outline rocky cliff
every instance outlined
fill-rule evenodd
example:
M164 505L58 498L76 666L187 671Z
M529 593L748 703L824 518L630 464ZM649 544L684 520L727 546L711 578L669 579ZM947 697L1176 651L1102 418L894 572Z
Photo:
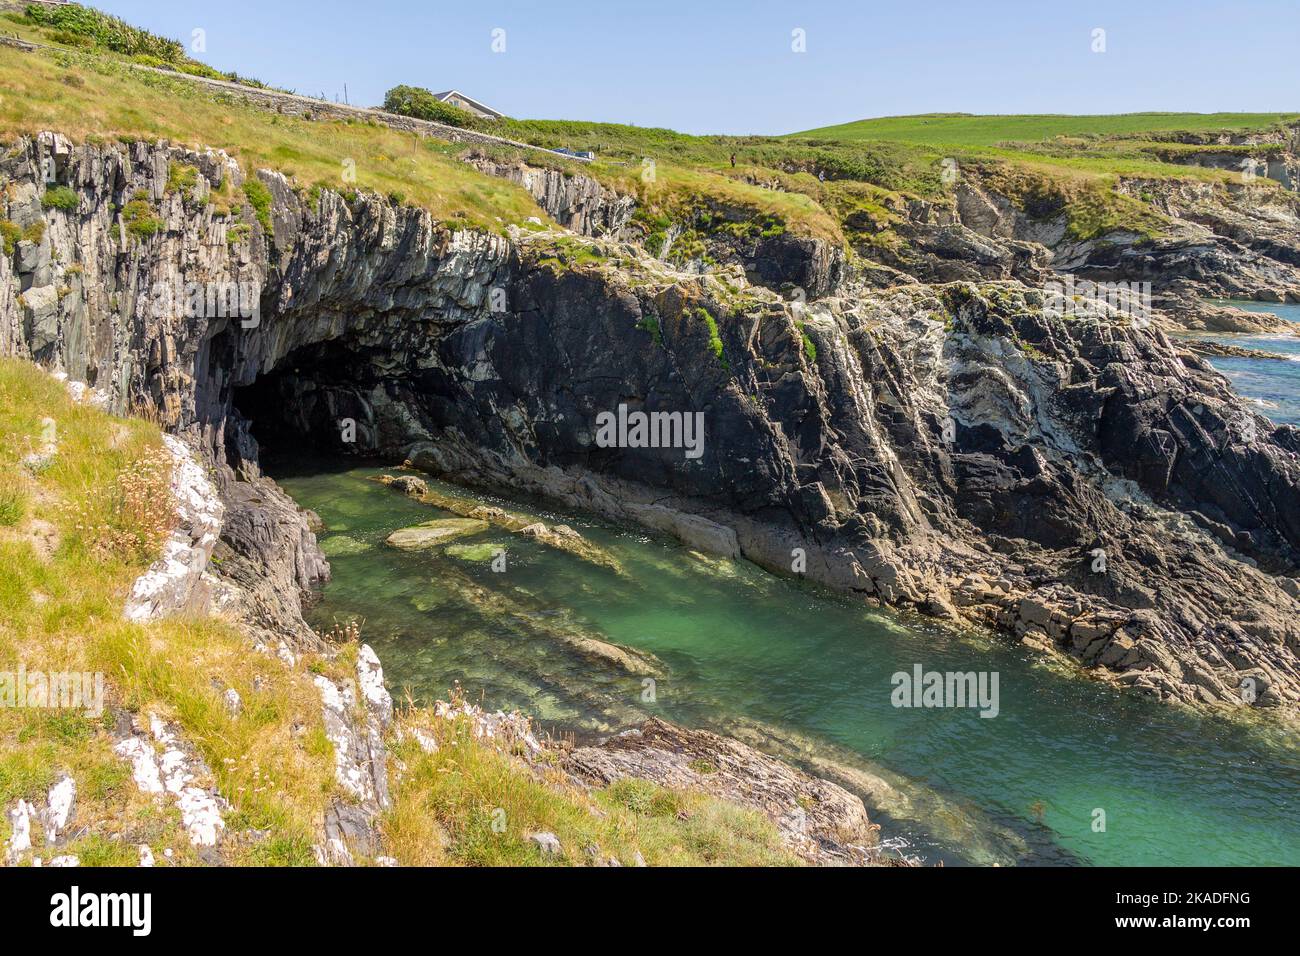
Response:
M1079 222L1101 198L1084 191L1074 195L1051 181L1019 182L999 168L976 165L964 170L952 190L951 205L912 202L896 230L904 241L897 252L864 250L865 254L926 281L968 280L1013 278L1038 286L1053 272L1101 282L1150 282L1160 322L1170 328L1246 331L1275 328L1290 331L1286 323L1254 314L1208 306L1206 297L1240 298L1282 303L1300 301L1300 198L1287 168L1300 162L1300 152L1280 152L1273 183L1262 174L1233 183L1120 176L1115 186L1115 203L1128 202L1127 215L1114 221Z
M1300 697L1297 554L1300 543L1300 432L1254 415L1201 359L1105 310L1064 319L1045 310L1042 293L1016 280L1042 275L1043 247L1015 246L1002 281L968 274L874 290L834 279L834 265L811 247L798 262L825 280L804 304L773 292L795 279L764 275L762 246L748 242L707 274L656 258L621 233L619 199L547 176L524 185L572 211L568 223L603 240L537 227L490 234L453 230L422 211L371 195L299 190L277 173L256 173L271 201L225 209L212 196L238 194L246 174L222 154L161 145L75 145L49 133L14 144L1 161L7 217L26 235L0 263L0 349L60 369L108 394L116 410L147 409L172 430L189 433L211 458L226 506L222 569L252 586L248 615L270 630L298 632L297 595L327 572L305 517L257 469L258 442L306 438L320 448L390 457L476 485L508 487L672 533L694 546L808 577L880 602L993 625L1047 652L1074 657L1097 676L1167 699L1219 706L1274 706L1293 714ZM704 455L691 459L679 448L604 447L596 441L596 417L621 405L637 410L704 414ZM161 289L255 288L255 310L160 307ZM49 187L70 189L76 202L49 203ZM168 174L179 165L197 170L192 184Z

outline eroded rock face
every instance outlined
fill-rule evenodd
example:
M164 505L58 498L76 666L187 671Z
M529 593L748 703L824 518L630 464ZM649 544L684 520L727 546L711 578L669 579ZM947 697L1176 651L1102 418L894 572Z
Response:
M78 373L120 409L147 406L210 455L226 509L222 573L268 579L252 612L267 628L295 627L300 593L327 571L305 515L259 474L253 428L266 441L293 434L339 452L385 456L469 483L529 493L672 533L699 550L744 557L883 602L991 624L1045 650L1069 654L1104 677L1170 700L1295 707L1300 695L1296 586L1300 433L1254 415L1209 367L1162 336L1105 314L1066 318L1046 314L1042 294L1016 280L919 284L794 304L738 275L692 275L663 265L629 243L515 230L507 237L449 230L420 211L368 196L298 195L280 175L258 174L273 196L270 236L247 208L223 221L206 204L165 189L168 162L194 164L206 189L242 174L224 156L163 146L75 146L48 135L10 152L0 164L17 186L18 215L44 215L50 253L0 263L0 297L13 285L69 284L53 318L0 298L0 340L5 350ZM704 415L703 451L598 443L597 416L619 408ZM260 290L258 318L158 314L148 298L158 281L254 281ZM46 155L81 198L76 212L33 208L37 170ZM142 240L123 231L113 205L140 189L151 198L162 227ZM556 255L559 240L584 245L580 261ZM995 272L1033 277L1008 259Z
M852 268L852 283L875 289L913 282L1016 280L1037 288L1062 273L1097 282L1150 282L1156 322L1168 328L1219 331L1295 331L1279 317L1210 305L1206 297L1241 298L1280 303L1300 301L1300 192L1296 191L1300 152L1296 129L1270 134L1262 146L1283 146L1276 154L1257 153L1258 176L1224 180L1119 177L1115 192L1132 198L1133 212L1147 216L1146 226L1134 226L1122 215L1112 223L1071 222L1071 201L1045 181L1042 192L1017 196L1000 164L964 163L945 199L889 199L889 222L849 218L850 239L860 258ZM1170 152L1160 157L1165 162L1241 170L1245 155L1229 151L1222 155ZM1262 145L1234 142L1226 146Z
M689 231L713 263L737 267L755 283L776 290L799 291L803 296L815 298L828 294L842 281L846 272L843 250L828 239L791 235L782 230L769 230L753 220L753 210L719 205L694 210L668 225L662 237L656 237L647 226L633 220L638 207L636 197L616 192L585 175L515 162L500 162L487 157L470 156L468 161L482 172L515 182L525 188L542 208L562 226L584 236L608 238L632 243L689 271L706 271L700 253L685 251L675 242Z
M486 157L473 157L469 162L481 171L519 184L531 194L540 206L564 228L589 236L616 236L630 223L636 205L634 197L618 195L590 177L568 173L552 168L538 167L519 162L499 162Z
M1283 165L1296 162L1297 152L1289 152L1284 163L1269 173L1286 187L1279 189L1265 178L1235 182L1123 178L1117 191L1147 203L1163 218L1162 235L1153 239L1120 226L1088 240L1072 237L1066 213L1018 208L974 169L955 187L954 219L1000 251L1002 259L1013 259L1025 243L1040 250L1033 263L1056 273L1070 273L1096 281L1150 282L1156 303L1169 323L1180 327L1232 330L1246 320L1202 303L1206 297L1242 298L1276 302L1300 302L1300 195ZM1028 270L1007 266L1001 273L1040 286L1045 276L1027 277ZM1286 328L1286 323L1268 323L1256 313L1253 328ZM922 230L912 224L903 231L922 233L915 245L923 251L929 249ZM1240 154L1231 165L1240 169ZM983 275L997 279L985 268ZM981 256L960 257L981 261Z

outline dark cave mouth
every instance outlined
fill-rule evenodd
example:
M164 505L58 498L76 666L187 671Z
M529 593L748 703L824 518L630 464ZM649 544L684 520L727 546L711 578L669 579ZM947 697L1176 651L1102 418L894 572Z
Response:
M231 388L227 443L245 457L253 450L260 464L285 465L305 457L319 463L358 458L385 460L390 457L382 454L371 397L377 388L390 389L393 380L373 375L374 366L367 357L338 343L325 343L297 350L249 384ZM256 442L250 449L247 439L231 441L231 429Z

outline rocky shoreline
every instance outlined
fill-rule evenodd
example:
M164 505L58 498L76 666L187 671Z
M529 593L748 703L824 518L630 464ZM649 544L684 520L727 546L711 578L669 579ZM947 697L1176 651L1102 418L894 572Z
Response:
M313 641L298 612L302 593L329 572L305 516L257 470L257 441L298 433L334 451L400 460L474 486L512 488L670 533L702 551L747 558L777 573L797 573L873 601L991 625L1028 643L1076 658L1095 676L1168 700L1213 707L1269 706L1293 715L1300 697L1297 560L1300 543L1300 434L1253 414L1206 363L1103 309L1082 319L1051 317L1038 290L1017 281L917 281L876 291L844 278L815 246L785 239L782 252L752 243L732 247L733 265L702 275L657 261L629 242L514 229L504 236L450 230L421 211L369 195L302 194L278 173L257 174L272 197L267 231L246 206L243 236L195 198L202 189L247 175L222 154L149 144L76 146L53 133L11 148L0 167L13 185L6 211L15 222L45 221L43 236L0 265L0 348L93 383L116 410L149 409L171 430L187 435L210 463L227 513L218 552L223 575L239 584L248 619L271 640ZM697 466L673 449L600 449L592 442L595 413L628 400L644 408L702 410L708 422L707 457ZM159 282L252 281L260 290L260 322L155 315L149 296ZM162 223L147 239L125 235L115 215L122 198L143 191ZM80 199L74 211L41 208L37 172L46 161ZM202 186L189 195L167 189L169 163L194 165ZM773 288L801 282L830 294L792 303ZM591 209L571 220L583 229L617 220ZM563 194L564 177L535 187L545 195ZM340 421L355 422L356 442L340 440ZM1226 272L1241 275L1249 256L1241 250Z
M1289 356L1264 350L1237 346L1232 344L1192 339L1183 339L1179 342L1190 351L1198 355L1241 358L1258 360L1281 361L1287 361L1291 360Z

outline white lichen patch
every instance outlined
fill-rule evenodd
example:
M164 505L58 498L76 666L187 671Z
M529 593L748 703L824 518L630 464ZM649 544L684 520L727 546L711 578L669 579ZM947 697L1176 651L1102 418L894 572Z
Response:
M145 793L162 793L163 789L155 752L152 746L146 739L132 736L118 742L113 749L116 753L131 763L133 779L138 789Z
M374 856L379 841L374 822L378 815L390 806L385 732L393 720L393 700L384 686L382 666L369 645L360 645L356 668L356 681L348 678L337 681L323 675L315 675L314 682L321 696L324 730L334 749L336 783L355 803L348 806L335 805L327 814L324 841L313 848L318 861L325 865L351 865L355 859L350 844L367 856Z
M377 799L367 742L356 724L352 714L357 702L353 683L347 680L337 683L322 675L316 675L313 681L321 694L325 732L334 749L336 780L346 793L363 803L376 803Z
M8 812L11 824L11 835L7 843L7 858L10 863L15 862L21 854L31 849L31 821L37 814L35 807L21 798L13 809Z
M211 778L211 772L203 762L181 738L177 729L155 715L149 715L149 732L153 739L142 733L135 733L119 741L114 747L115 753L131 762L133 779L141 792L169 795L181 812L182 824L193 845L197 847L211 847L217 844L225 827L223 813L229 804L213 789L203 785L199 782Z
M124 611L127 620L142 622L156 619L169 613L192 608L196 592L200 591L208 563L221 531L224 507L215 488L187 445L175 436L164 436L163 440L174 461L171 489L178 511L179 524L164 544L160 558L136 580Z
M391 723L393 712L393 705L391 697L384 685L384 677L382 667L376 654L369 645L363 644L359 650L357 664L358 680L368 711L377 718L382 728L386 728Z
M19 863L24 854L33 849L34 833L33 824L38 824L43 830L46 844L52 846L60 843L74 810L76 793L75 782L71 776L64 772L48 792L45 808L20 798L8 813L11 826L11 833L5 847L5 862L11 865ZM40 865L39 858L32 858L32 865Z
M46 809L42 816L47 844L57 843L71 816L75 803L76 789L75 782L70 775L64 774L49 790Z

